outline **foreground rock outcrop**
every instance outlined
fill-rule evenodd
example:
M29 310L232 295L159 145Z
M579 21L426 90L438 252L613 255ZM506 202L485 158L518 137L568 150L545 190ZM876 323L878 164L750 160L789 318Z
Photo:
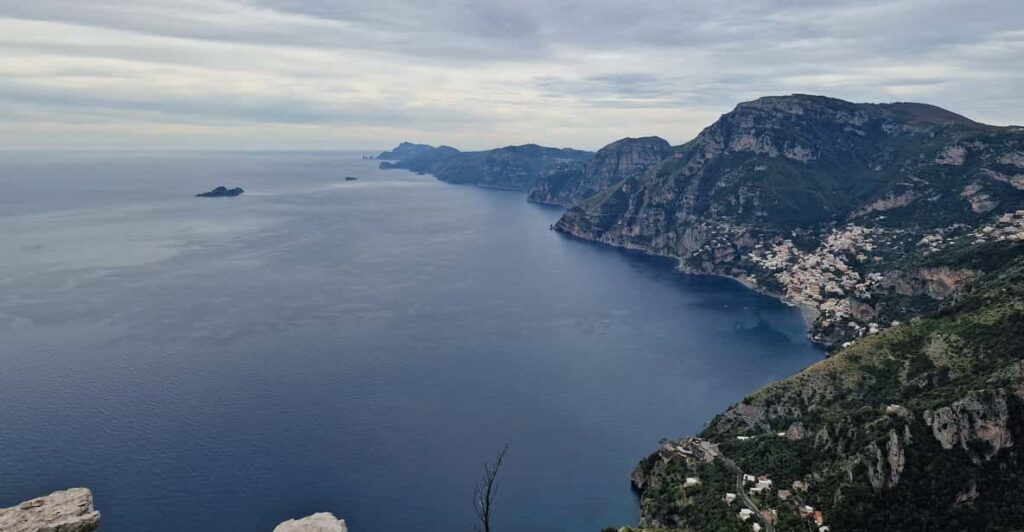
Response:
M304 518L288 520L278 525L273 532L348 532L345 521L337 518L332 513L317 513Z
M98 532L100 524L100 513L95 510L91 491L86 488L72 488L29 500L9 508L0 508L0 532ZM322 512L299 519L292 519L284 522L275 527L273 532L349 532L345 521L337 518L332 513Z
M0 531L7 532L95 532L99 530L100 513L95 510L91 491L85 488L75 488L67 490L54 492L48 495L30 500L13 507L0 509Z

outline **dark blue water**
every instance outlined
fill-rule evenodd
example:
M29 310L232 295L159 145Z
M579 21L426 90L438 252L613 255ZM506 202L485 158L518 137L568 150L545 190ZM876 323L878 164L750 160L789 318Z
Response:
M629 471L663 437L693 434L715 413L760 386L796 371L822 356L805 339L800 313L725 279L679 275L669 263L565 238L548 230L560 210L527 204L522 194L455 186L400 171L379 172L373 163L345 153L33 153L0 155L0 507L66 486L92 487L107 531L266 531L284 519L327 510L346 518L354 532L471 530L471 492L482 463L510 441L496 512L499 531L586 531L635 522L637 508L628 483ZM218 185L242 186L249 192L236 199L197 199L191 195Z

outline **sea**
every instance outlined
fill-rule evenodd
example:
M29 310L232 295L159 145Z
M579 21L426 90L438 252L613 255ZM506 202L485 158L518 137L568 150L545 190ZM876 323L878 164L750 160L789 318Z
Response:
M355 532L474 530L473 491L485 465L508 443L494 507L494 529L500 531L591 531L637 523L639 507L630 487L629 472L664 439L696 434L718 412L772 381L794 374L825 355L806 340L807 326L798 310L723 278L681 274L672 261L576 240L550 230L562 209L528 203L523 193L454 185L401 170L381 170L361 152L37 152L0 152L0 507L71 486L91 487L105 532L271 531L278 522L316 512L333 512ZM194 195L221 185L246 189L235 198L198 198Z

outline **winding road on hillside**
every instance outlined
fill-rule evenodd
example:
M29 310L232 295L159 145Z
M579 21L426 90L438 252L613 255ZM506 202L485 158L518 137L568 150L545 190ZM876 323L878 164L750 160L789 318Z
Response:
M770 522L761 514L761 510L756 503L752 500L744 489L743 472L734 461L723 455L719 454L718 457L725 464L727 468L734 472L737 476L736 489L737 487L737 494L741 499L745 505L756 513L755 517L763 523L765 532L774 532L774 525Z

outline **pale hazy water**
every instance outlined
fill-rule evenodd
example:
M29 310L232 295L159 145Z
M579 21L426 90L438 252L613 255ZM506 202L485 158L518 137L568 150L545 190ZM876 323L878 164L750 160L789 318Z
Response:
M481 464L510 440L497 509L498 531L586 531L635 522L637 506L627 481L632 467L664 438L695 433L712 416L753 389L797 371L823 356L806 341L800 312L724 279L680 275L666 262L566 238L547 229L561 211L526 203L523 194L454 186L402 171L382 171L351 153L38 153L0 153L0 507L68 486L92 487L106 531L266 531L287 518L328 510L347 519L354 532L472 530L471 493ZM219 185L244 187L247 194L230 200L191 197Z

